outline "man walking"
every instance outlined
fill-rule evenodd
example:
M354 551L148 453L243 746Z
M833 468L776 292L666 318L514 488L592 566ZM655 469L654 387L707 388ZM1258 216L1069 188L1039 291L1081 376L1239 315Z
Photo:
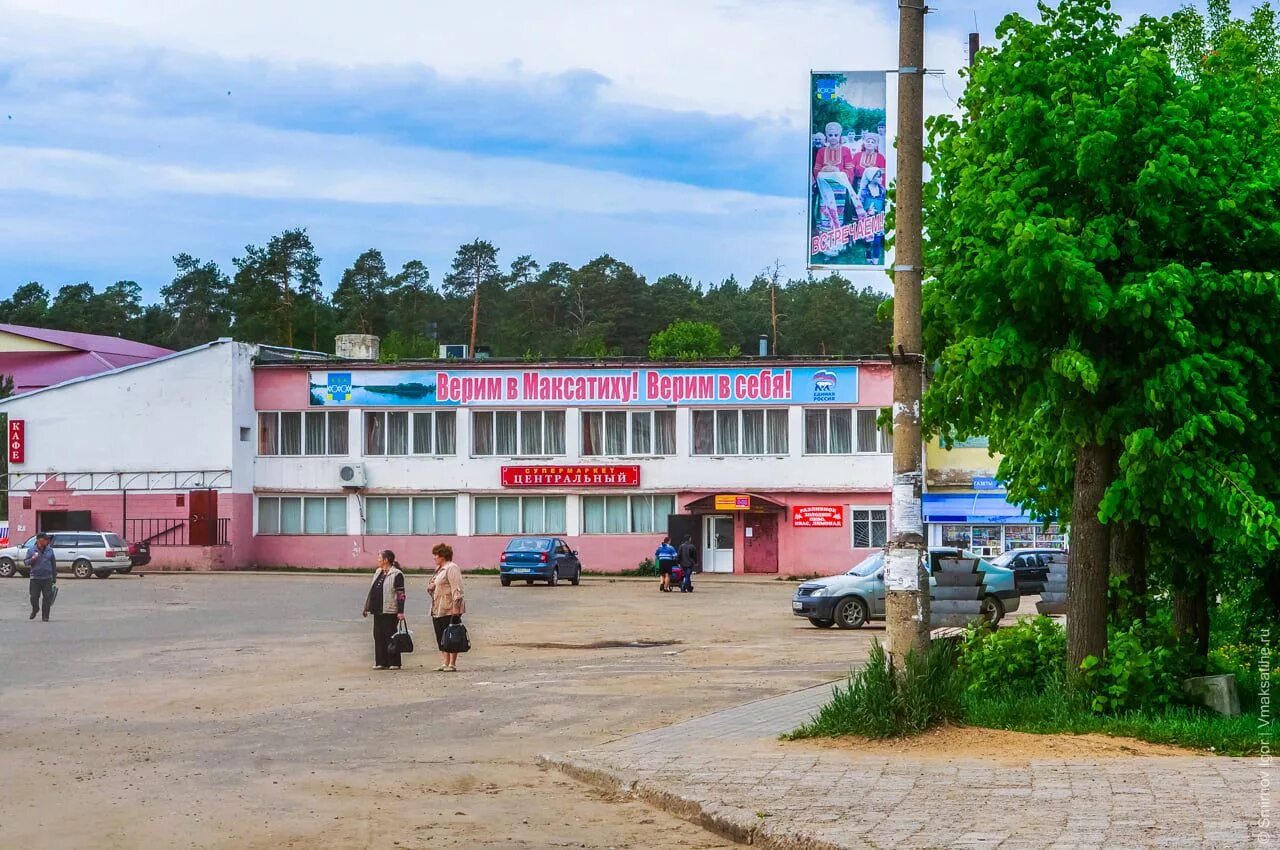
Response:
M697 565L698 556L697 548L693 543L690 535L686 535L678 550L678 557L683 572L680 590L684 592L693 592L691 580L693 572Z
M37 535L35 546L28 551L24 559L25 566L29 567L31 612L29 619L35 619L37 612L41 613L43 622L49 621L51 609L56 591L56 559L49 534L43 532Z

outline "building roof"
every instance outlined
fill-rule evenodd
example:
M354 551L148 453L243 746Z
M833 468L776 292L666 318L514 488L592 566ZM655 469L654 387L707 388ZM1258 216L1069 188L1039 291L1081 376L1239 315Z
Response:
M33 339L76 350L134 358L133 362L162 356L172 353L172 350L117 337L32 327L0 323L0 332L8 333Z
M23 337L50 346L29 350L0 351L0 373L13 377L15 393L25 393L71 380L149 361L174 353L168 349L113 337L53 330L0 323L0 333Z

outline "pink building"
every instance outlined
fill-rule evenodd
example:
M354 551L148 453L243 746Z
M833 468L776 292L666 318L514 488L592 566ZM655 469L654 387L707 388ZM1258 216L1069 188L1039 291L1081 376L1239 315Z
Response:
M706 572L826 574L845 569L887 540L892 466L891 434L877 420L891 402L891 370L887 361L867 358L814 362L767 359L681 364L620 361L524 363L433 361L391 365L261 349L222 340L190 351L0 402L0 408L23 423L23 461L11 464L10 521L13 536L58 524L88 525L151 541L154 567L368 567L380 549L393 548L406 566L425 566L435 542L449 542L465 567L495 566L508 538L528 533L561 537L577 550L587 570L621 571L651 556L664 534L696 539ZM124 397L144 403L118 405L119 416L95 416L92 431L77 412Z
M77 378L147 361L173 353L171 350L115 337L63 331L0 323L0 373L14 378L14 393L25 393Z

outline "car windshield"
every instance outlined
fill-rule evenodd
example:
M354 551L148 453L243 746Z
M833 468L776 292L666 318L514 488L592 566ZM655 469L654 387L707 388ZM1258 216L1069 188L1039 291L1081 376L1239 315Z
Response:
M105 534L108 545L117 548L127 548L127 545L124 540L117 535L112 533Z
M551 540L546 538L515 538L507 545L507 551L512 552L524 552L531 551L535 552L546 551L551 548Z
M874 553L863 560L848 571L847 575L862 577L868 577L873 575L882 567L884 560L884 553Z
M1002 554L990 561L994 566L1007 567L1012 561L1018 553L1011 551Z

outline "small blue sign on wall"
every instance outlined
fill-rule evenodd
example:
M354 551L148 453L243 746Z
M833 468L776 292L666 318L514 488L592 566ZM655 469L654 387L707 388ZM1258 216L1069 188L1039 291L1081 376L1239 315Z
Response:
M972 479L972 487L976 490L990 490L999 489L999 484L994 476L974 476Z

